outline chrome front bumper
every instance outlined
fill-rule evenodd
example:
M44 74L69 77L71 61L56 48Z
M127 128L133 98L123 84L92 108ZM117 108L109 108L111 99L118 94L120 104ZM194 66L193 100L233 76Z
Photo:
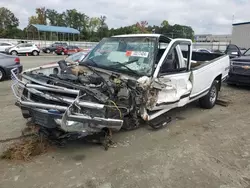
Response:
M119 119L114 119L101 117L97 117L77 112L73 109L79 108L84 109L103 110L107 107L103 104L100 104L81 100L79 94L79 90L68 89L63 87L56 86L43 83L28 77L27 75L22 76L27 82L20 80L20 76L17 69L11 70L12 78L12 84L11 86L13 93L17 99L16 105L22 109L24 117L30 117L39 125L52 128L58 126L65 131L70 132L89 132L87 133L100 132L104 128L110 128L111 130L118 131L120 130L123 124L123 120ZM47 100L50 100L58 102L62 101L67 104L67 106L36 102L31 100L30 98L23 95L24 89L33 94L43 98ZM72 94L76 96L76 99L65 97L59 98L49 94L43 92L46 91L53 91L53 93L59 93ZM37 83L29 83L31 80Z

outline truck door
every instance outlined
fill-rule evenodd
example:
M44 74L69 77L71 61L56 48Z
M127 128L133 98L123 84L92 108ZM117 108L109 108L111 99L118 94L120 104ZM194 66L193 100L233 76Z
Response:
M192 52L191 45L192 44L191 40L185 39L173 39L169 44L158 63L155 71L153 76L153 80L154 80L152 85L154 89L156 89L157 93L155 103L153 109L156 110L175 107L182 106L188 102L192 87L190 67L191 56ZM180 45L183 47L188 49L188 57L185 61L183 58Z

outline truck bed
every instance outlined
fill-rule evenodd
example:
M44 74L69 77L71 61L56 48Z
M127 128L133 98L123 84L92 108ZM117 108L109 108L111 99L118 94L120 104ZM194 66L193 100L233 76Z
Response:
M194 61L195 62L191 62L192 80L193 83L196 83L193 87L190 98L191 98L191 100L196 98L207 93L212 83L215 79L219 80L223 80L228 76L228 72L230 65L229 55L214 53L209 54L197 52L193 52L192 55L192 61ZM182 52L184 57L186 57L187 53L183 52Z
M202 62L206 61L210 61L217 58L222 56L226 54L216 53L210 53L196 52L192 52L192 60L196 61L200 61ZM188 51L182 51L183 57L186 58L187 58Z
M208 53L196 52L192 52L192 61L196 61L194 62L196 63L192 62L191 65L191 69L195 69L200 68L200 67L205 65L211 63L217 59L225 55L226 54L214 53ZM187 58L188 51L182 51L183 57L186 58Z

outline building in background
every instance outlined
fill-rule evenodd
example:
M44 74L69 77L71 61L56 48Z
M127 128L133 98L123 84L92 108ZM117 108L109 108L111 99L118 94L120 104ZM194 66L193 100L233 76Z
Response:
M236 23L232 25L233 29L232 30L232 44L234 44L240 47L241 48L250 48L250 22L245 22L243 23Z
M199 35L195 35L194 40L195 38L195 42L222 42L231 43L232 38L231 35L227 34L223 35L219 35L205 34L201 34Z

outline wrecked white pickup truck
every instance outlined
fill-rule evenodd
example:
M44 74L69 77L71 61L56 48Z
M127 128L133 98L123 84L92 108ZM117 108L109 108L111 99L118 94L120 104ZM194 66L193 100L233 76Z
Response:
M111 130L119 131L121 128L128 129L134 129L138 127L141 121L148 122L153 127L158 128L160 124L164 124L164 120L160 120L161 115L174 108L183 106L195 100L199 99L201 106L205 108L212 108L215 104L222 81L227 77L230 64L228 56L219 54L207 54L196 52L192 52L192 41L188 39L171 39L159 34L137 34L117 36L103 39L95 48L91 50L85 58L77 64L70 64L62 60L57 63L43 66L27 70L21 74L17 75L13 69L12 74L13 82L12 89L17 99L16 105L20 107L24 118L29 118L48 134L60 138L67 136L76 134L80 137L91 135L104 131Z

